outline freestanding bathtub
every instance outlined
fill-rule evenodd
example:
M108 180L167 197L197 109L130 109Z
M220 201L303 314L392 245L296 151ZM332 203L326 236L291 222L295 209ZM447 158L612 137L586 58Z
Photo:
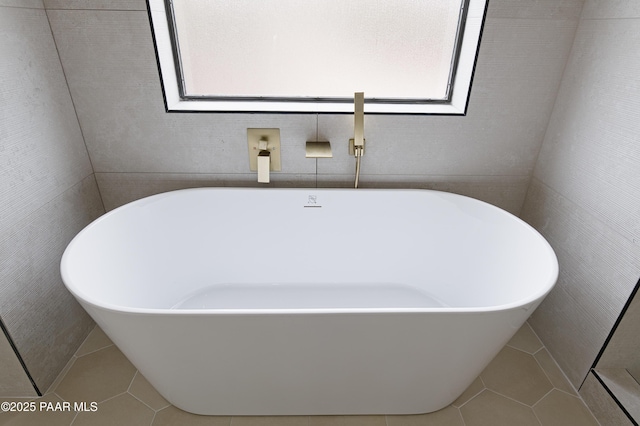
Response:
M227 415L406 414L436 411L456 400L526 320L556 282L558 269L554 251L535 230L509 213L481 201L449 193L423 190L220 189L202 188L166 193L141 199L107 213L88 226L68 245L60 266L65 285L111 339L150 382L171 404L196 414Z

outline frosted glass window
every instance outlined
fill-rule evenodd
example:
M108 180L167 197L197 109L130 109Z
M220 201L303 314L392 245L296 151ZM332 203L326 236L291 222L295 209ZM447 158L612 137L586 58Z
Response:
M168 109L271 111L345 112L350 111L354 92L365 92L365 112L464 113L487 0L150 0L151 14ZM453 104L458 83L462 85L456 107L447 111L445 107ZM169 103L188 102L189 107L172 108ZM465 37L472 39L466 47L468 59L463 59ZM158 33L167 28L169 43ZM170 46L171 64L168 59L166 43ZM177 84L177 96L169 94ZM425 105L437 106L430 110Z

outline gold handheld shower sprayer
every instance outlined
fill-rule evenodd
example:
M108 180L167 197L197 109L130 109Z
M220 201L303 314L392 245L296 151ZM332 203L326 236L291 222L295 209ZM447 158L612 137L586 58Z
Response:
M364 154L365 139L364 138L364 92L356 92L354 95L354 138L350 140L349 149L350 147L350 155L354 155L356 159L355 188L358 188L359 183L360 167L361 158Z

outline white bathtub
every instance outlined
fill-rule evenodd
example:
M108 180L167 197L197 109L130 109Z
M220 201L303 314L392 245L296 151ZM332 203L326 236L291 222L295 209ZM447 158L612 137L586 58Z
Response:
M545 240L531 227L503 210L477 200L448 193L418 190L222 189L204 188L166 193L139 200L107 213L84 229L67 247L61 262L62 278L70 291L120 349L160 393L175 406L192 413L222 415L406 414L431 412L447 406L461 394L519 328L555 284L558 270L555 254Z

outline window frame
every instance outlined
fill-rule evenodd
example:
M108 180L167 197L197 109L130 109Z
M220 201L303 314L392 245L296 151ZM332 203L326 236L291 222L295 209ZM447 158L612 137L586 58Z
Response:
M227 97L185 96L184 91L184 83L181 77L181 66L174 34L171 4L172 0L146 0L166 112L273 113L353 113L353 98L319 98L315 97L301 98L273 97ZM447 100L417 99L382 99L366 98L365 113L369 114L438 115L465 115L468 105L489 0L463 0L463 9L460 15L458 34L450 76Z

